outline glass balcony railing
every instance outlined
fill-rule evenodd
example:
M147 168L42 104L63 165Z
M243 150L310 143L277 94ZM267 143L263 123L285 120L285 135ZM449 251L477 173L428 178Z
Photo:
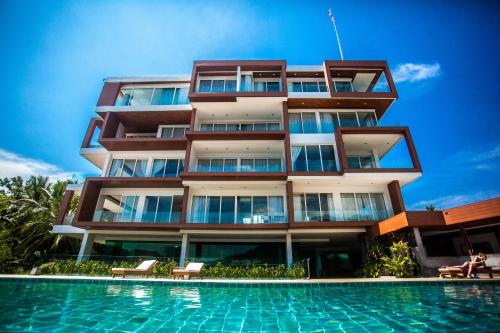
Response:
M116 212L105 210L95 210L94 217L93 221L104 222L124 222L147 223L178 223L180 220L180 212L160 211L152 213L145 212L139 220L134 217L135 213L133 214L120 212Z
M230 213L213 213L207 212L205 217L202 217L202 214L197 214L192 212L190 218L188 219L188 223L199 224L270 224L287 223L288 220L286 215L264 215L258 214L250 215L239 215L232 212Z
M125 88L121 89L115 102L115 106L137 106L160 105L182 105L189 104L188 93L189 88L132 88Z
M198 130L201 131L246 131L275 131L282 130L282 125L278 122L267 122L263 123L219 123L201 124Z
M222 93L245 92L282 92L282 85L279 72L272 73L268 72L253 74L255 75L247 74L241 75L239 88L238 89L236 73L226 78L216 78L218 73L214 73L211 77L204 76L200 77L196 91L196 92L209 93Z
M284 166L281 159L277 158L259 159L247 159L199 159L194 167L190 167L190 172L215 172L219 173L230 172L239 172L243 173L248 172L284 172Z

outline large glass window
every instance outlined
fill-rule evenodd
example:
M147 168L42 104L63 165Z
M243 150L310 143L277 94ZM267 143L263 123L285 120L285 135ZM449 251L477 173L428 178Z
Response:
M289 90L292 92L327 92L326 82L324 81L304 81L300 82L292 82L289 86Z
M370 156L347 156L348 167L352 169L372 168L376 168L376 165L374 159L372 155L368 155Z
M335 130L339 125L338 117L336 112L320 112L319 115L320 115L321 133L334 133Z
M336 92L351 92L353 91L352 86L350 81L334 81L334 87Z
M114 196L110 195L104 195L101 199L102 201L101 208L94 211L93 220L101 222L132 222L135 220L136 216L138 200L138 196L124 195L118 195Z
M133 106L156 105L168 105L189 104L188 93L188 88L178 88L174 87L168 88L145 88L133 87L131 88L125 88L121 89L115 103L116 106Z
M335 221L335 213L332 193L296 193L294 196L294 209L295 221L300 222L312 222L331 221Z
M281 126L279 122L260 122L258 123L202 123L200 126L200 131L267 131L272 131L281 130Z
M153 166L151 176L154 177L177 177L183 169L183 159L155 159L153 162Z
M184 137L187 129L187 127L181 126L170 126L166 127L163 127L161 131L161 137L164 138L173 138Z
M145 177L147 168L147 160L135 159L113 159L110 169L109 174L110 177Z
M377 126L377 121L375 115L375 113L371 112L358 112L359 125L362 127L370 127Z
M167 223L176 223L180 221L180 214L182 207L182 196L179 195L175 196L145 196L145 203L142 217L141 222Z
M199 87L199 92L235 92L236 90L236 80L229 79L223 80L225 79L219 79L215 80L200 80Z
M217 158L212 159L198 159L196 171L201 172L278 172L282 171L281 159L277 158L241 158L239 170L238 169L238 159L230 158L232 159Z
M343 215L345 220L361 221L366 220L381 220L386 219L388 215L383 194L381 193L341 193L341 199Z
M266 82L254 82L254 92L279 92L281 91L281 87L280 82L276 81L270 81Z
M333 172L337 170L336 166L334 149L332 145L310 145L306 146L292 146L292 171L302 172L307 171Z
M355 112L339 112L339 114L340 126L345 127L358 127L358 122L357 117Z
M193 196L190 218L190 223L241 223L245 224L256 223L282 223L287 221L284 204L284 198L280 196L211 196Z

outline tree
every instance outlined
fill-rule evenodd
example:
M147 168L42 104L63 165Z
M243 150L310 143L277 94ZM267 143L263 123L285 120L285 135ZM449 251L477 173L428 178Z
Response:
M426 206L426 210L429 211L434 211L436 210L435 205L434 207L431 203L431 205Z

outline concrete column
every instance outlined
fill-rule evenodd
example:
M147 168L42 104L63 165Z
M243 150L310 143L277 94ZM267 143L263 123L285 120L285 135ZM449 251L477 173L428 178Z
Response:
M241 68L239 65L237 68L237 74L236 91L239 92L241 88Z
M179 262L179 266L184 267L185 265L185 261L189 254L189 238L188 234L183 234L182 238L182 242L181 251Z
M413 230L414 235L417 247L416 248L416 255L418 260L421 267L421 272L424 273L425 266L426 262L426 254L425 247L424 247L419 229L415 227Z
M78 262L80 262L87 259L91 254L92 248L94 241L94 235L90 234L86 231L83 236L82 240L81 245L77 259Z
M287 235L286 233L286 250L287 264L288 268L291 268L293 264L292 244L292 236L289 232Z

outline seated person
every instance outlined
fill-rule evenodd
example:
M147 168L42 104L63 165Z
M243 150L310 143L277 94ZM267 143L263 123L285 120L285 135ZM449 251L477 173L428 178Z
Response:
M467 278L471 278L471 274L473 270L474 269L481 266L486 266L485 262L486 262L487 257L485 253L480 252L476 258L472 261L468 261L464 263L461 267L463 269L468 268Z

